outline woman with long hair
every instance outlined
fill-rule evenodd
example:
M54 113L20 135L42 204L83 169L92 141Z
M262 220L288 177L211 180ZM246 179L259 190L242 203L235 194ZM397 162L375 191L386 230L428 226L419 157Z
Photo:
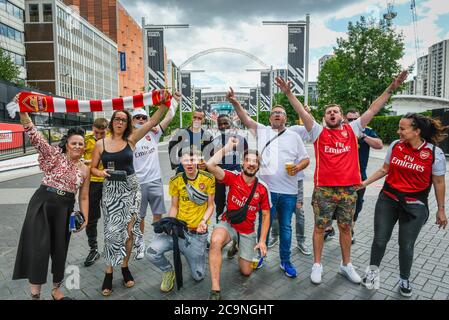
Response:
M44 175L41 185L35 192L30 201L22 229L13 275L13 280L20 279L28 279L30 284L31 296L34 301L40 299L41 285L46 283L48 269L49 257L52 261L53 287L51 294L54 300L70 299L65 297L60 289L64 277L65 265L70 238L69 223L70 216L73 211L75 202L75 195L79 189L79 205L85 221L77 232L81 231L86 225L88 221L88 211L89 169L81 160L84 150L84 130L80 128L70 128L59 146L51 146L36 129L27 113L20 113L20 120L30 141L35 147L39 154L38 160L40 168Z
M130 256L134 245L137 252L135 256L144 251L143 235L139 227L141 219L139 215L141 198L140 186L133 165L133 151L137 142L145 136L153 127L159 123L161 117L167 108L165 104L161 104L158 109L147 122L138 129L133 131L132 118L129 112L125 110L114 111L109 126L110 136L98 141L94 147L91 168L91 173L96 176L105 177L102 200L102 210L104 217L104 256L107 265L102 290L103 296L109 296L112 292L113 267L121 265L124 287L131 288L135 283L128 266ZM118 171L126 172L125 177L121 179L114 178L114 173ZM163 102L168 101L170 95L163 89ZM104 170L98 168L101 159Z
M383 167L362 183L363 188L387 175L385 182L376 204L374 216L374 237L371 249L370 265L362 281L363 285L369 288L378 288L379 282L379 267L385 252L386 246L390 239L394 227L399 220L399 266L400 270L399 281L399 292L404 296L409 297L413 294L409 281L413 258L415 242L429 215L428 198L432 184L434 188L438 208L435 221L439 228L447 226L447 218L445 212L445 183L446 161L443 151L436 145L448 136L444 133L448 129L438 120L415 113L408 113L400 119L398 132L400 140L394 141L389 147Z

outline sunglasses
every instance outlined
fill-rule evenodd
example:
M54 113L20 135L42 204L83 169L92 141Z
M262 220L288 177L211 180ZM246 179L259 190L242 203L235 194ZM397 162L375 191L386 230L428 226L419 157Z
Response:
M147 120L148 117L145 115L138 115L134 117L134 119L141 120Z
M121 122L122 123L126 123L129 121L125 118L114 118L113 121L117 123Z
M269 114L271 115L285 115L287 114L283 111L274 111Z
M350 122L357 120L357 118L347 118L347 121Z

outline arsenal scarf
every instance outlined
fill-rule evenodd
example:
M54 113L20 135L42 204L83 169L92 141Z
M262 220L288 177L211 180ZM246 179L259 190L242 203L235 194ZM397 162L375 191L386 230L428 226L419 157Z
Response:
M62 112L60 113L77 112L85 113L92 112L98 112L140 108L146 106L156 106L162 103L169 107L173 104L177 104L175 99L173 99L170 93L164 102L164 90L153 90L152 92L139 94L134 96L104 100L75 100L53 97L31 92L22 92L16 95L13 101L9 103L6 107L11 118L15 117L16 112Z

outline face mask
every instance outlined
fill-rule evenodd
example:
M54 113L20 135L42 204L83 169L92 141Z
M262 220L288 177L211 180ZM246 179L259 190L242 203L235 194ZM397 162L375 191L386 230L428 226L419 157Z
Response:
M138 129L142 127L142 125L138 123L136 123L135 125L134 123L134 128Z
M201 126L201 121L196 121L195 119L192 123L192 127L195 129L199 129Z

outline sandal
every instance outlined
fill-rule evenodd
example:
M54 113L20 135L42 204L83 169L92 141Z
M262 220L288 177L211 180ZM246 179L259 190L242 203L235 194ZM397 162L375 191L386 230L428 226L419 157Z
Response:
M73 299L69 297L65 297L65 295L63 298L57 299L55 297L53 293L54 293L54 291L60 288L62 284L62 282L56 284L56 287L53 288L51 292L51 297L52 295L53 300L58 300L56 301L63 300L73 300Z
M123 280L123 284L125 287L130 288L134 286L135 284L134 279L132 276L128 267L122 267L121 270L122 270Z
M110 296L112 293L112 285L113 273L105 273L105 276L102 287L102 295L105 296Z

